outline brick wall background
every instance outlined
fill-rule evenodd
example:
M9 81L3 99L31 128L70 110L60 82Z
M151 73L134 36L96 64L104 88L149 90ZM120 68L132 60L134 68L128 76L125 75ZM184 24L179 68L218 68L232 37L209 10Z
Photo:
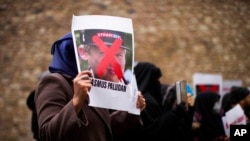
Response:
M165 83L171 83L180 79L185 79L192 83L192 74L196 72L213 73L218 73L222 75L224 79L237 79L242 80L244 86L250 86L250 2L246 0L137 0L121 0L117 1L107 0L69 0L65 1L55 0L51 1L43 0L32 1L28 0L16 1L18 0L0 0L0 7L0 94L0 140L7 141L33 141L30 126L30 116L31 114L26 105L26 99L31 90L35 87L38 75L47 69L51 59L50 48L53 42L61 36L71 30L71 20L73 14L77 15L98 14L127 17L133 19L135 39L135 57L136 61L146 61L153 62L162 69L163 75L161 81Z

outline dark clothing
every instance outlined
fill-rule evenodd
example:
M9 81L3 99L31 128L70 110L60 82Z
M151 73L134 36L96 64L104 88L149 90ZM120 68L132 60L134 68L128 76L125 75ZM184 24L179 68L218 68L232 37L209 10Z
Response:
M178 105L177 108L169 111L164 112L160 105L148 94L146 93L145 92L144 97L146 100L147 105L146 110L143 111L141 115L144 124L143 127L142 131L143 135L142 137L144 141L155 141L153 140L162 141L167 141L171 139L171 141L191 141L191 123L189 115L185 110L185 109L184 105Z
M222 99L220 113L221 116L225 116L225 113L231 109L232 108L231 105L232 107L231 100L231 94L230 93L226 93L223 97Z
M72 101L73 94L73 90L72 85L69 85L68 81L61 76L53 73L46 76L40 81L36 90L36 94L35 99L37 110L38 116L38 120L40 131L40 139L43 141L74 141L83 140L104 141L108 141L112 140L112 135L111 130L108 110L98 108L94 108L90 107L86 104L82 109L80 113L77 115L74 109Z
M246 87L238 87L234 86L236 87L232 87L230 94L231 94L231 104L234 105L238 103L243 99L245 99L249 94L250 96L250 92L248 88Z
M165 84L161 84L161 93L162 99L163 97L166 93L167 89L168 89L169 85Z
M183 141L181 140L189 141L191 138L191 131L190 118L187 122L188 118L183 118L187 116L187 112L185 111L185 107L182 105L177 106L177 108L168 111L164 111L163 107L161 106L162 100L162 85L159 80L162 75L160 69L154 65L150 63L146 62L140 62L135 66L134 70L137 82L138 88L142 93L146 101L146 106L145 110L141 112L141 117L143 121L143 126L138 135L140 135L139 139L145 141L169 141L167 140L176 141Z
M38 141L39 141L39 134L37 133L39 133L38 129L39 130L37 119L37 114L35 106L34 98L35 94L35 90L31 91L31 92L28 97L26 103L28 107L31 111L32 112L31 119L31 129L33 134L33 138Z
M141 121L139 115L131 115L127 112L119 111L113 112L111 115L108 109L93 107L89 106L87 100L82 107L80 112L77 114L73 105L72 99L74 94L73 81L77 74L78 74L75 56L72 34L68 33L54 43L51 49L51 53L53 54L53 58L48 70L52 73L41 78L36 89L35 100L36 107L38 120L39 130L39 138L43 141L112 141L114 136L116 137L124 133L128 132L129 129L134 128L141 126Z
M222 116L213 109L213 108L216 102L219 100L220 96L219 94L211 92L205 92L198 94L196 97L194 106L195 106L194 120L192 121L197 122L200 124L200 128L193 130L193 136L195 140L196 141L223 141L225 137L224 129L221 117Z
M162 75L160 68L159 68L154 65L150 63L144 62L139 62L134 68L134 70L138 87L138 88L142 93L143 95L145 92L149 92L154 99L159 103L161 103L162 99L161 90L161 84L159 80Z
M183 111L186 112L178 116L179 120L177 122L175 127L173 128L176 128L176 131L174 131L177 136L175 139L177 141L182 140L191 141L192 139L192 121L194 109L194 107L190 106L188 107L188 111ZM165 112L172 111L174 110L179 111L182 109L186 109L185 104L186 103L181 103L180 105L176 105L176 98L177 100L176 93L176 86L174 82L173 84L169 85L167 89L165 91L165 95L164 93L163 98L162 105ZM177 107L177 108L174 107L178 106Z
M136 126L140 126L140 118L135 115L130 115L126 112L115 112L110 115L109 110L101 108L89 107L87 101L78 115L75 111L72 102L73 92L72 81L69 76L63 76L57 73L51 73L41 79L36 90L36 94L35 99L38 116L38 122L40 131L39 133L41 141L78 141L82 140L91 141L112 141L112 129L121 129L123 130L117 133L125 132L128 129ZM123 121L125 121L132 121L129 123Z

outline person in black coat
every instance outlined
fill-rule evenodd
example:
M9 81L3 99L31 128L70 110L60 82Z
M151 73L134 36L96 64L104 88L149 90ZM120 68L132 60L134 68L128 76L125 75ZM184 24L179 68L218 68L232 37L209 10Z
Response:
M188 141L189 139L186 131L191 131L184 126L188 126L189 123L183 122L183 117L186 117L187 111L184 103L176 106L176 107L168 111L164 111L162 104L162 97L161 90L162 86L160 80L159 80L162 75L161 70L153 64L148 62L140 62L134 67L134 71L136 78L138 88L142 93L146 101L146 106L145 110L141 113L141 117L143 122L143 127L137 135L140 136L140 139L146 141L165 141L169 140L174 141L179 141L183 140ZM183 131L184 128L188 130Z
M37 112L36 110L34 98L35 94L35 89L33 89L29 94L26 100L26 104L29 109L30 109L31 113L31 130L33 134L33 138L37 141L40 141L39 136L39 128L37 118ZM38 81L39 80L46 75L49 74L49 71L44 71L46 72L42 72L38 77Z
M208 91L207 92L203 92L198 94L195 99L194 107L194 111L193 124L195 128L193 128L193 139L196 141L224 141L226 137L225 132L224 134L224 129L221 115L214 109L215 104L220 98L220 94Z

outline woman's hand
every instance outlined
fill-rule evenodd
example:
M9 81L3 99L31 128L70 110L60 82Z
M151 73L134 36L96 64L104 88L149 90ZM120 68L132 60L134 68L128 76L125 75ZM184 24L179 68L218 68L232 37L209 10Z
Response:
M193 107L194 105L194 98L191 94L187 94L187 100L188 106L189 106Z
M91 71L87 70L85 71L83 71L76 76L73 81L74 92L73 99L73 105L77 113L79 113L84 103L87 101L88 97L88 92L90 91L91 85L92 87L90 76L91 78Z
M136 105L137 103L137 108L141 109L139 110L142 111L146 108L146 104L145 99L141 93L142 92L138 91L138 97L137 101Z

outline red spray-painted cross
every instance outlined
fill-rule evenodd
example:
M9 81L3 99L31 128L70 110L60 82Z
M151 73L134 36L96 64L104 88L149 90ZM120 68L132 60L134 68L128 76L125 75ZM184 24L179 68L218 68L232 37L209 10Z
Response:
M119 49L122 43L121 39L117 39L113 42L112 46L108 47L98 36L94 36L92 39L93 41L102 52L103 50L104 55L103 59L102 59L97 68L97 74L99 77L103 76L105 71L110 64L113 68L113 69L119 80L123 77L123 74L120 66L118 62L116 61L115 56Z

